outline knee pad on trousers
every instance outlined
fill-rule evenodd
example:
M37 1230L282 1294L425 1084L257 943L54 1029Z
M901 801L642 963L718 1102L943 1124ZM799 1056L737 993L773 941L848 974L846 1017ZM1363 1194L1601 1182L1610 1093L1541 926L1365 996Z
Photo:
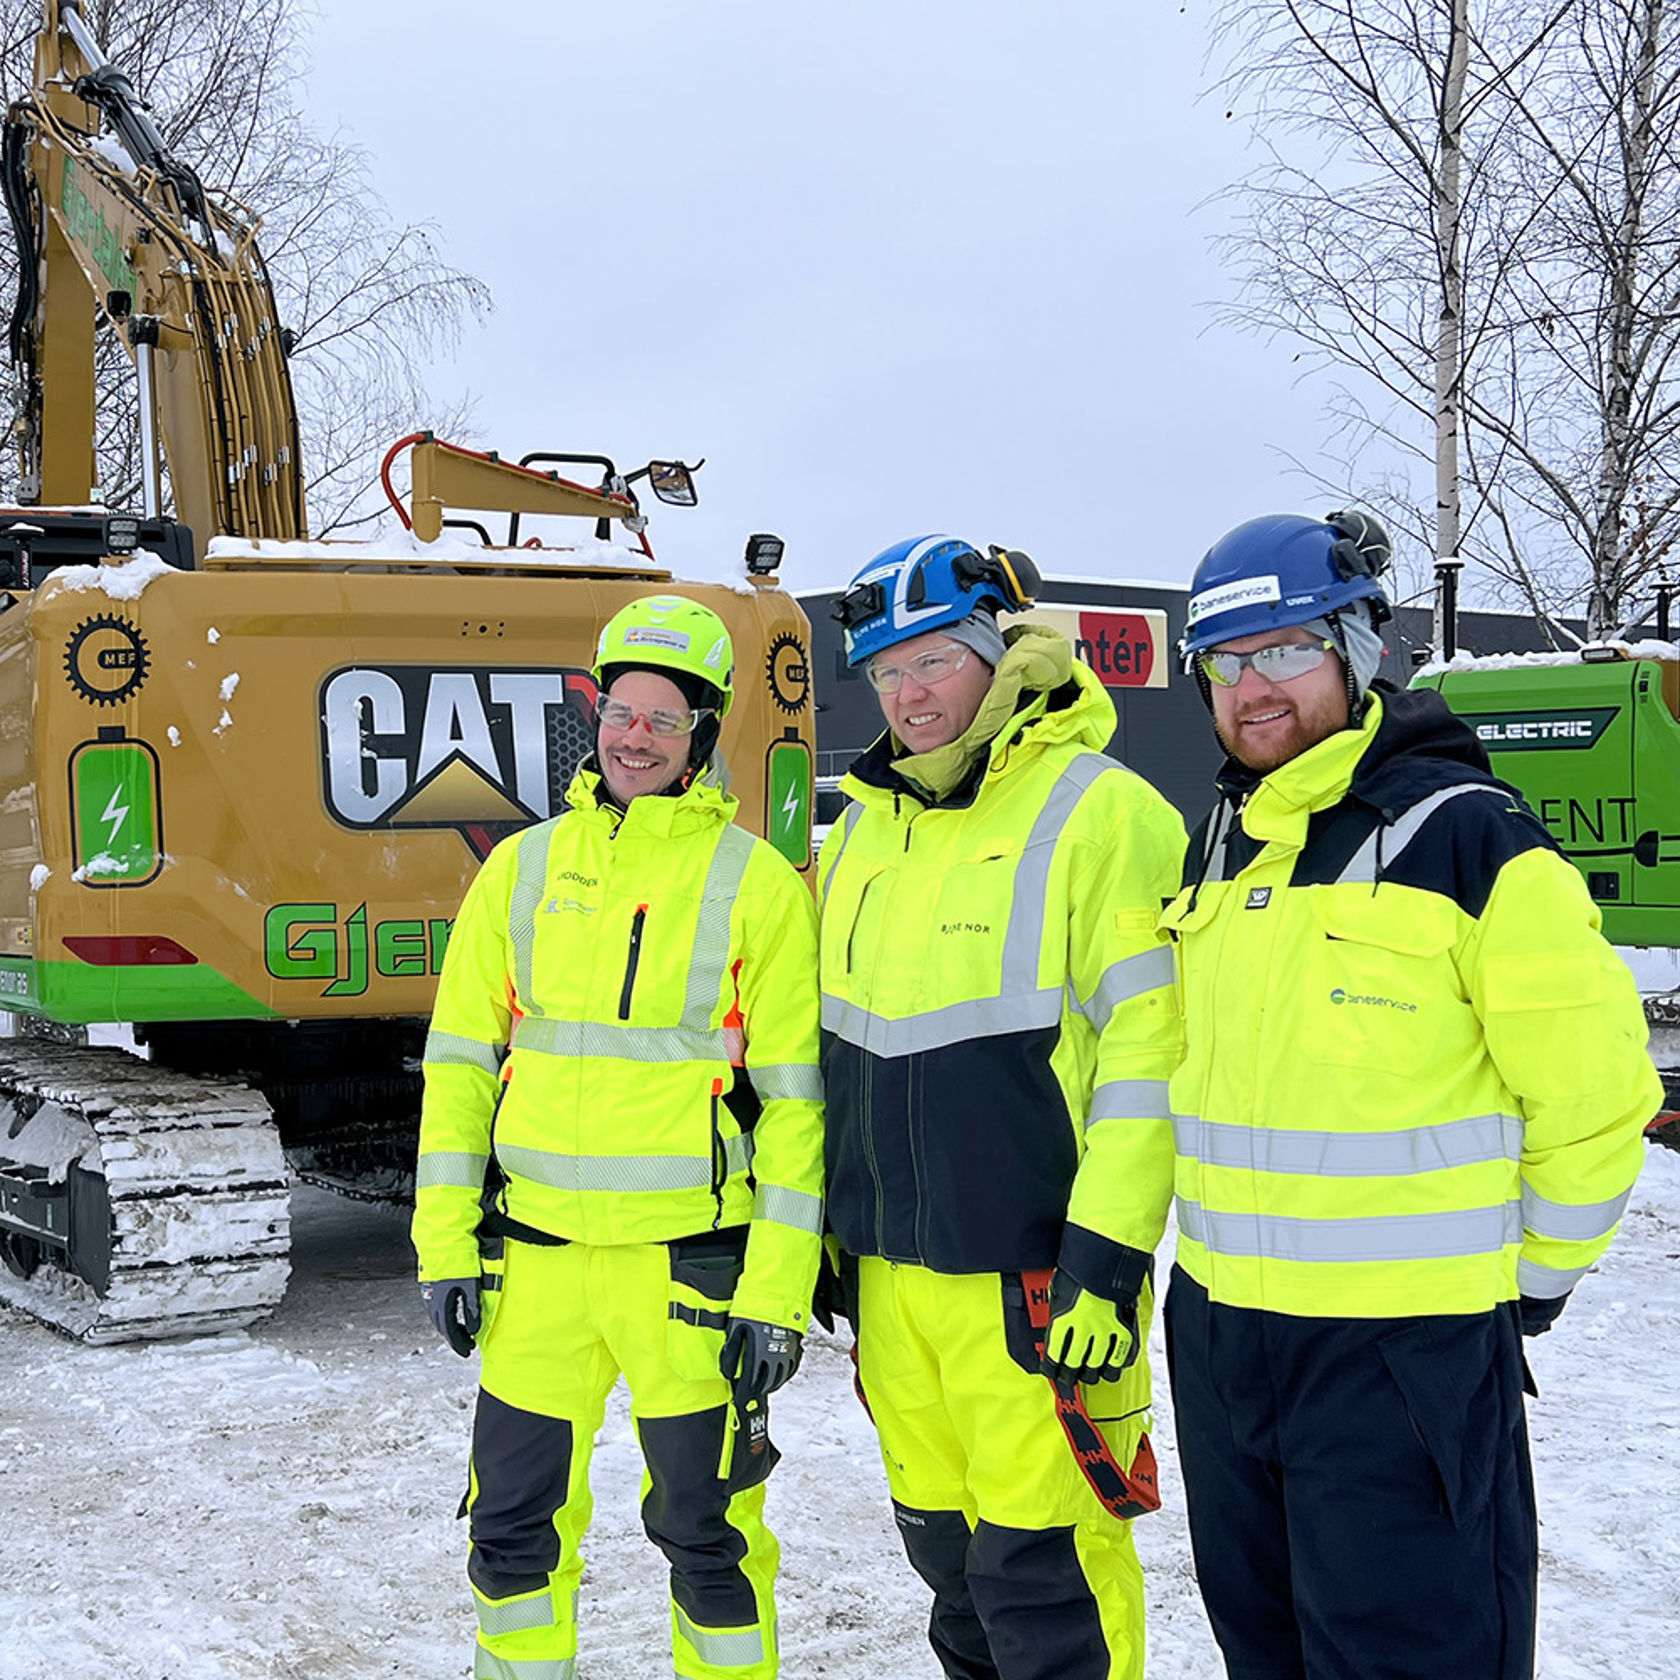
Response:
M638 1419L637 1425L651 1482L641 1510L645 1531L666 1557L672 1570L672 1598L695 1623L711 1628L747 1627L758 1622L758 1609L752 1586L741 1567L748 1548L744 1536L726 1519L731 1491L716 1475L727 1425L727 1407L682 1416Z
M567 1502L573 1455L573 1432L571 1422L520 1410L481 1390L473 1427L472 1460L476 1492L469 1505L471 1544L468 1571L471 1581L485 1598L501 1599L545 1588L560 1559L560 1539L553 1519Z

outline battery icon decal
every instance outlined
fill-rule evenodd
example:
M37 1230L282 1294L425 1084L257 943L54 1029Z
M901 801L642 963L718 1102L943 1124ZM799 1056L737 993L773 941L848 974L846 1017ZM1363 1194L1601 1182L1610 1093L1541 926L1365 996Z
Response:
M69 763L75 874L78 883L92 887L138 886L154 879L162 868L160 770L157 755L148 743L128 736L118 727L100 729L98 739L81 743L72 752Z
M767 756L765 834L772 845L797 868L805 869L810 861L810 827L812 803L813 763L809 747L792 729L782 738L772 743Z

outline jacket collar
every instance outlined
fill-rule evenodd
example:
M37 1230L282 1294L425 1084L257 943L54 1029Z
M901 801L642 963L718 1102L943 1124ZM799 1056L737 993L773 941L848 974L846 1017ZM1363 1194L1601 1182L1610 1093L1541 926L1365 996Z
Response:
M627 811L614 803L591 753L580 764L568 788L567 801L572 811L589 822L605 825L614 836L626 834L636 837L670 837L732 822L740 802L721 785L720 761L716 758L679 793L645 795L632 800Z

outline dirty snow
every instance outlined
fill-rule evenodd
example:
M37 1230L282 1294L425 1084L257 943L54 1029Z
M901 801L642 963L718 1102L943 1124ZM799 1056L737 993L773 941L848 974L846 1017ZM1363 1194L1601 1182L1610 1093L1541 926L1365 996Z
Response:
M469 1437L474 1371L433 1337L417 1303L404 1215L301 1189L294 1193L295 1278L275 1319L254 1331L169 1345L86 1350L0 1307L0 1470L11 1536L0 1601L0 1677L99 1675L104 1680L457 1680L471 1672L472 1617L462 1571L464 1528L455 1522ZM1680 1416L1673 1387L1680 1336L1680 1155L1653 1147L1620 1238L1552 1333L1528 1345L1542 1395L1531 1407L1542 1519L1541 1680L1667 1680L1680 1627ZM801 1376L775 1402L774 1433L786 1456L770 1485L770 1517L783 1543L782 1640L787 1680L939 1680L924 1638L926 1594L901 1557L868 1424L852 1396L843 1344L815 1331ZM596 1511L582 1596L582 1680L633 1680L668 1672L661 1561L639 1532L639 1462L622 1393L615 1397L594 1456ZM1166 1394L1156 1428L1166 1509L1137 1526L1148 1582L1152 1680L1216 1680L1223 1673L1194 1589Z

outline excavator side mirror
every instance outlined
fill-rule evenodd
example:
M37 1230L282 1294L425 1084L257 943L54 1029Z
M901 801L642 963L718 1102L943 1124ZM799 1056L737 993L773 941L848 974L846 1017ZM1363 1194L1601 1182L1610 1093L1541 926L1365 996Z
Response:
M647 468L650 487L657 498L668 505L690 507L697 505L698 497L691 469L679 461L650 461Z

